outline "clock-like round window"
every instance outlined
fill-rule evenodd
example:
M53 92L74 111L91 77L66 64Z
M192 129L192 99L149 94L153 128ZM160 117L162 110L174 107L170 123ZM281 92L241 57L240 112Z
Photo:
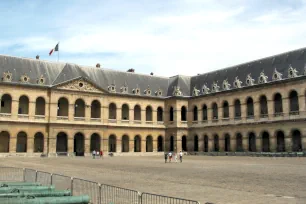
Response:
M79 84L80 89L81 88L85 85L81 82Z
M28 82L28 77L25 77L23 78L24 82Z

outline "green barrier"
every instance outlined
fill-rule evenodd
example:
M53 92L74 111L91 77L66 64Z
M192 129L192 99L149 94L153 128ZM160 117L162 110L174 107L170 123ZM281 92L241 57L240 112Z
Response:
M34 192L30 192L14 193L10 193L0 194L0 198L8 198L25 197L56 197L67 196L71 196L71 191L67 190L63 191L48 191Z
M24 182L0 182L0 187L4 187L15 186L40 186L42 185L38 183Z
M23 192L29 192L46 191L51 191L55 190L54 186L21 186L15 187L17 186L12 186L10 187L1 187L0 190L0 194L7 193L12 193L16 192L14 193Z
M0 198L0 203L3 204L88 204L90 200L89 196L68 196L66 197L54 197L34 198Z

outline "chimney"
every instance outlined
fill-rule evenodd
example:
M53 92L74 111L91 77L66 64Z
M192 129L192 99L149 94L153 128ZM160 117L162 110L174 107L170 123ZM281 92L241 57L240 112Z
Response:
M126 71L128 72L133 72L134 73L136 71L132 68L131 68Z
M97 63L96 66L96 68L100 68L101 64L100 66L100 63Z
M40 56L38 55L36 55L36 59L39 60Z
M150 75L154 75L153 71L152 73L151 71Z

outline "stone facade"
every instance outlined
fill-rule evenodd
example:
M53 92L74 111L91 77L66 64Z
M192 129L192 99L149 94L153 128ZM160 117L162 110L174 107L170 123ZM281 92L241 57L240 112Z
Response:
M265 75L261 80L259 84L242 87L238 84L234 84L235 89L230 89L229 84L234 82L225 81L220 89L210 93L199 94L197 88L192 96L184 96L179 87L175 87L170 96L164 97L147 87L144 95L118 93L103 89L85 78L81 77L51 86L32 86L24 82L29 80L23 75L22 83L12 83L8 76L8 72L4 72L0 90L1 105L0 110L0 151L2 155L34 155L42 152L51 155L67 152L71 154L81 155L89 155L92 150L102 150L106 152L115 152L122 155L127 154L151 154L146 152L181 151L195 152L226 151L263 151L267 152L284 151L306 151L306 128L305 124L306 76L293 76L287 79L275 78L272 83L267 83ZM39 77L38 82L43 84L45 79Z

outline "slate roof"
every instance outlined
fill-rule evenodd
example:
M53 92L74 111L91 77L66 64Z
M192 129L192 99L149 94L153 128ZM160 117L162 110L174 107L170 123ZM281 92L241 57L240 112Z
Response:
M255 84L258 84L258 77L262 71L268 77L268 81L272 81L272 76L274 69L283 74L283 79L288 77L288 69L290 65L298 71L298 75L304 75L304 69L306 69L306 48L296 50L292 51L261 59L219 70L191 77L179 75L168 78L168 77L153 76L135 73L118 71L109 69L83 66L69 63L64 63L52 62L40 60L0 55L0 74L6 72L12 73L12 83L23 83L20 79L22 75L26 75L30 78L29 85L51 87L79 78L84 78L93 83L98 87L107 91L109 85L116 84L116 93L120 93L120 88L126 85L128 88L128 93L133 94L133 89L140 88L140 95L145 95L144 90L150 88L152 92L152 97L161 97L155 95L155 91L162 90L162 97L172 96L175 87L180 87L183 96L192 96L193 88L195 87L200 90L202 90L204 84L211 89L213 83L217 82L220 87L220 91L222 91L222 82L227 79L231 86L234 90L233 83L236 77L246 85L245 81L248 74L251 74L252 78L255 79ZM41 85L36 82L41 76L45 78L45 83ZM204 94L201 91L199 95Z

